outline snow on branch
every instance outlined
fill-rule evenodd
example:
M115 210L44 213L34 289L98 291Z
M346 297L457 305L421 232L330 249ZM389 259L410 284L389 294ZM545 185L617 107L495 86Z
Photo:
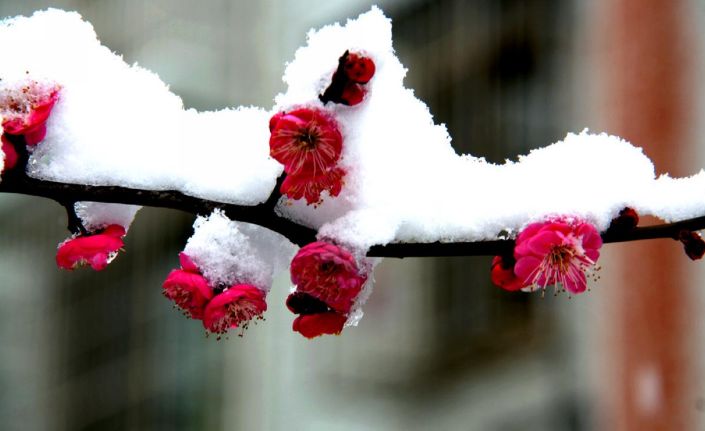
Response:
M281 234L299 247L316 240L316 230L296 223L277 214L275 208L281 196L276 187L267 201L256 206L246 206L206 200L188 196L176 191L164 191L142 190L116 186L95 186L76 184L59 183L31 178L19 170L5 175L0 185L0 192L21 194L48 198L64 206L69 205L72 209L74 202L85 201L126 204L174 209L197 215L209 214L218 208L230 219L258 225ZM497 240L422 243L414 242L374 245L365 253L370 257L422 257L499 255L512 250L514 246L514 239L495 239ZM604 243L610 243L656 239L671 239L678 240L683 231L691 232L705 229L705 216L675 222L649 226L613 230L609 229L601 235ZM75 222L75 212L68 210L69 225Z
M92 27L76 13L49 10L0 22L0 41L5 61L0 64L1 191L53 198L67 210L70 237L57 247L57 266L69 270L82 266L104 270L124 246L123 239L141 205L170 208L195 213L194 233L179 255L179 266L167 276L161 292L188 316L201 321L207 332L220 336L232 328L243 329L263 316L273 275L288 267L294 287L285 304L297 316L292 328L306 337L340 333L345 326L356 326L371 290L376 257L495 255L489 277L505 290L541 291L551 286L574 295L584 292L603 243L658 238L681 240L688 256L696 260L705 254L705 243L696 231L705 227L705 170L687 178L656 177L654 166L642 150L618 137L584 131L500 165L488 163L485 159L455 152L445 125L436 123L427 106L403 83L406 70L394 53L390 20L375 6L357 19L312 31L284 72L286 91L276 96L273 108L241 107L203 113L189 108L154 73L126 62L100 43ZM656 216L667 223L659 226L637 227L639 215Z

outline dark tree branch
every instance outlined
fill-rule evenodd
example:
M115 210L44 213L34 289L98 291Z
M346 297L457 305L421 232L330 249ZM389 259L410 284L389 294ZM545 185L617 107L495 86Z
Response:
M175 209L194 214L208 215L215 209L220 209L231 219L260 225L283 235L298 245L304 245L315 240L316 231L279 216L273 209L280 196L277 186L267 202L253 206L245 206L205 200L183 194L177 191L162 191L133 189L119 186L99 186L59 183L31 178L22 173L20 168L4 174L0 186L0 192L15 193L49 198L64 206L66 202L86 201L127 204Z
M281 234L300 246L315 241L317 231L275 214L275 207L280 198L279 188L283 180L283 175L277 180L277 184L266 202L252 206L238 205L206 200L186 195L177 191L163 191L134 189L118 186L96 186L53 182L29 178L18 165L15 169L4 173L0 187L0 192L13 193L44 197L55 201L69 209L69 223L70 229L80 229L81 225L71 221L74 201L86 201L127 204L177 209L193 214L208 215L215 209L221 209L230 219L256 224ZM369 257L398 257L465 256L498 255L510 253L514 245L514 239L473 242L396 243L373 246L368 252ZM603 242L609 243L664 238L678 239L680 231L697 231L705 228L705 216L677 222L618 231L608 231L602 234Z
M514 246L514 239L488 241L445 243L438 242L430 243L397 243L378 246L374 246L368 251L368 256L385 257L399 257L465 256L501 255L511 252ZM604 243L612 243L653 239L668 238L678 240L681 231L696 231L705 229L705 216L676 222L635 228L624 231L607 231L601 235Z

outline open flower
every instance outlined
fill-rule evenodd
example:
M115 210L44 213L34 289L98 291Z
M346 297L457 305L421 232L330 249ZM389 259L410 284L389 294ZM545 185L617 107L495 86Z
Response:
M205 279L200 273L195 265L188 256L184 252L180 253L181 269L172 270L167 277L163 284L163 295L172 301L189 316L195 319L202 319L206 305L213 296L213 292Z
M272 157L284 165L284 169L287 174L292 175L315 177L328 171L334 167L342 152L342 138L335 120L321 110L306 108L302 108L290 112L273 116L270 125L271 132L270 141L270 153Z
M584 221L567 219L559 219L550 221L535 223L528 226L518 235L514 252L516 263L514 267L514 272L521 281L532 290L544 289L549 285L559 284L565 289L574 294L580 293L586 290L586 272L594 267L599 257L599 250L602 244L601 238L594 226Z
M56 259L57 264L60 268L71 270L78 266L89 265L96 271L104 269L114 258L123 245L122 237L126 234L125 228L119 225L110 225L101 232L93 234L84 235L69 239L60 244L57 252Z
M43 140L46 134L46 122L59 96L60 86L53 84L46 84L31 80L17 89L13 88L0 91L0 113L3 118L3 124L4 134L18 136L23 136L26 144L32 146Z
M260 319L267 307L265 299L266 293L262 290L254 286L247 284L238 284L232 286L221 293L213 297L207 305L204 312L203 319L203 324L207 331L218 334L224 334L231 328L240 328L244 331L252 319Z
M333 244L318 241L302 247L292 261L290 269L292 282L297 286L297 291L306 293L323 302L333 310L346 315L350 310L367 279L366 275L361 274L353 256L346 250Z
M321 201L321 193L326 190L332 198L339 195L342 189L345 172L342 168L335 167L319 175L315 176L309 176L287 175L280 188L280 192L290 198L296 200L303 198L306 199L307 204L319 204Z

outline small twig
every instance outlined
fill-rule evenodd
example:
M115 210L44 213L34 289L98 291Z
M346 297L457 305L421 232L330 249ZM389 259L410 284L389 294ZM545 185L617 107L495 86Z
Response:
M80 234L84 235L89 233L78 215L76 214L75 207L76 201L68 201L61 203L64 207L66 211L67 215L67 227L69 231L73 234Z
M319 95L320 101L324 104L330 102L347 104L342 98L343 93L348 80L345 71L345 64L349 55L349 51L347 49L338 61L338 66L332 77L331 84L326 89L323 94Z

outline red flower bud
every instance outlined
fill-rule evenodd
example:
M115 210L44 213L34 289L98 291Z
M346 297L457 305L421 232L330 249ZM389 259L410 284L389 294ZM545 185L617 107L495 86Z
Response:
M521 279L517 277L514 271L514 266L515 262L512 256L508 258L500 256L495 256L493 259L491 269L491 282L497 286L509 291L516 291L525 286Z
M705 253L705 242L702 238L698 232L689 231L685 230L681 230L678 236L678 240L682 242L684 247L684 251L691 260L697 260L702 258Z
M634 229L638 225L639 221L639 216L637 212L632 208L626 207L620 211L619 216L612 220L608 229L610 231L616 231L625 232Z
M366 92L360 85L353 82L348 82L345 86L341 95L340 98L341 103L350 106L354 106L362 102L364 98Z
M349 54L345 62L344 69L348 79L359 84L365 84L374 76L375 70L375 64L370 58L354 53L349 53Z

